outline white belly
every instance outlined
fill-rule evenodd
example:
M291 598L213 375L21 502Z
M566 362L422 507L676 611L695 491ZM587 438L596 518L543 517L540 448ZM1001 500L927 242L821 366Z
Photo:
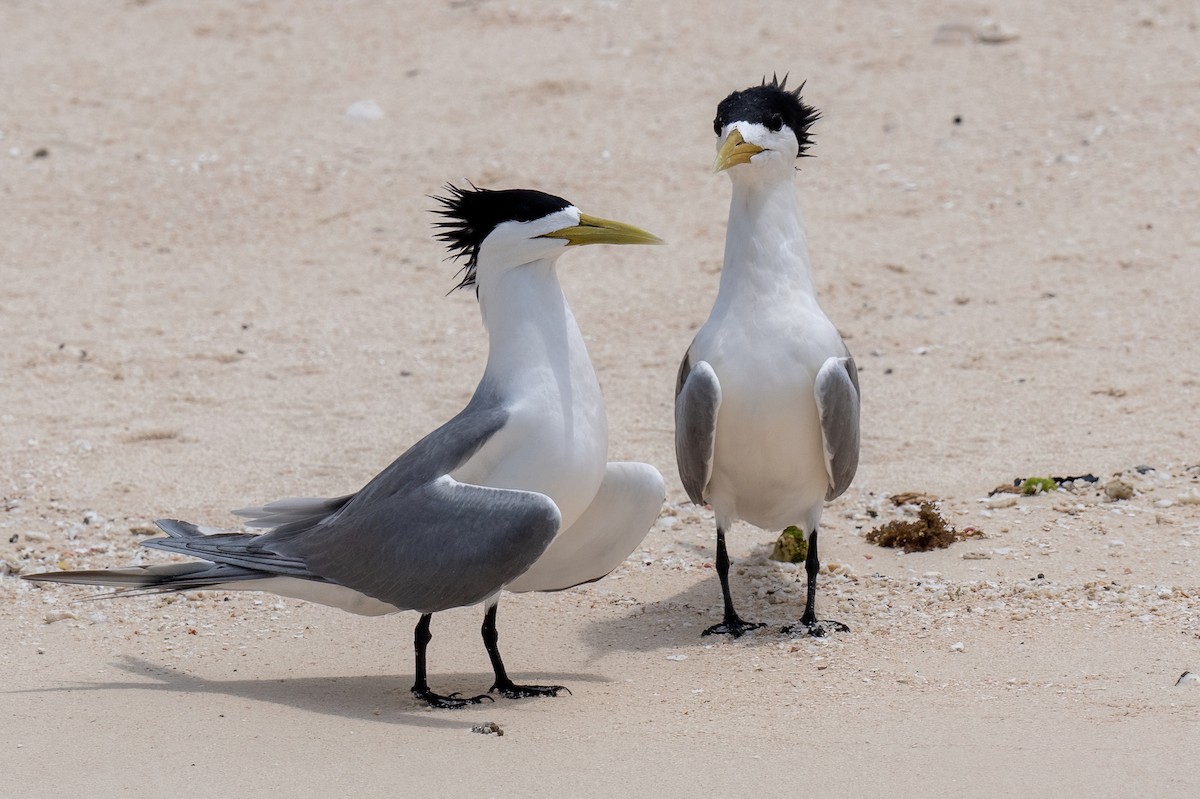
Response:
M706 360L713 368L721 387L721 404L717 419L712 473L707 492L718 518L739 518L768 530L795 524L811 531L819 521L829 483L824 457L823 439L813 388L817 372L826 359L844 348L836 331L822 316L801 330L794 324L771 326L760 316L756 323L717 325L699 334L692 350L693 361Z
M717 419L713 469L709 484L709 498L718 515L742 519L765 529L777 529L794 524L811 530L819 519L828 485L815 404L794 396L754 397L754 401L743 402L736 391L726 392L722 381L722 405Z

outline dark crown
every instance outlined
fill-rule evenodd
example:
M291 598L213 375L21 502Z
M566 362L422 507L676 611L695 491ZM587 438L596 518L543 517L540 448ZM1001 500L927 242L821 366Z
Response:
M445 219L434 224L439 230L435 237L449 245L452 258L466 257L467 261L458 274L463 276L454 289L474 286L480 245L496 227L506 222L529 222L567 208L572 204L560 197L530 189L493 190L476 188L472 183L470 190L448 184L444 187L449 196L431 196L442 206L432 211Z
M714 130L717 135L729 124L741 121L762 124L771 130L778 131L785 125L795 134L798 144L797 158L804 156L812 141L808 131L810 126L821 116L816 109L802 102L801 95L804 85L803 81L794 91L786 91L787 74L781 82L774 74L771 83L767 85L765 76L761 85L734 92L719 103L714 121Z

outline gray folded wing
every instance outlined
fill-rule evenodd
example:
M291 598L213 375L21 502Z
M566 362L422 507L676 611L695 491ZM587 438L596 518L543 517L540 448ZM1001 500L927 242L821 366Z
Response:
M825 500L830 501L841 495L850 485L857 470L860 442L859 416L860 412L860 397L856 366L851 356L827 359L817 374L814 390L823 438L826 468L830 481Z
M547 496L538 493L463 484L446 476L408 490L349 506L332 521L306 532L264 542L275 554L300 560L314 573L399 608L431 612L481 602L530 567L552 542L561 524L558 508Z
M212 561L273 574L333 582L399 608L431 612L477 603L498 591L536 561L558 532L561 515L551 498L532 492L476 486L457 482L448 476L504 425L508 411L481 389L461 413L414 445L354 495L333 500L288 500L245 511L257 522L277 521L281 523L265 534L204 534L192 524L165 520L159 524L171 537L144 542L146 546L201 557Z
M702 506L707 500L705 493L708 482L711 477L715 442L717 414L721 403L721 388L715 372L707 362L701 361L694 365L690 364L690 356L685 354L677 377L675 407L676 432L675 436L677 463L681 481L692 502Z

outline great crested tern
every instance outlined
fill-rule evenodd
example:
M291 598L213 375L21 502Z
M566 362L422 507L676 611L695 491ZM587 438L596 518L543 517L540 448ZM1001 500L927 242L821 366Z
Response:
M724 620L703 633L738 636L764 625L742 620L735 611L730 592L726 534L737 518L771 531L790 525L802 526L808 535L806 608L799 623L815 636L847 628L839 622L819 622L814 609L818 566L817 529L824 503L844 493L856 473L859 453L859 388L855 363L836 328L819 307L810 268L806 232L792 179L795 159L805 155L818 111L801 101L800 90L786 91L787 77L730 94L719 104L714 124L719 149L713 171L729 173L732 191L723 265L716 303L682 359L676 385L676 450L679 475L692 502L712 505L717 523L716 565L724 600Z
M202 558L204 562L28 575L30 580L110 586L152 593L195 589L262 590L371 616L416 609L414 696L436 707L459 707L491 697L436 694L428 687L426 661L431 614L451 608L486 603L482 634L496 677L491 690L510 697L557 695L563 686L517 685L508 677L497 646L496 609L500 592L557 590L604 577L638 545L659 513L665 494L661 474L647 463L607 463L607 422L601 391L582 336L557 278L556 262L569 246L591 244L654 244L659 238L631 226L585 215L565 199L537 191L449 187L440 201L440 237L457 257L467 258L457 288L475 287L490 346L484 374L472 398L460 413L412 446L357 493L332 499L292 498L238 511L251 527L270 528L262 534L225 532L170 519L156 522L168 536L142 542L143 546Z

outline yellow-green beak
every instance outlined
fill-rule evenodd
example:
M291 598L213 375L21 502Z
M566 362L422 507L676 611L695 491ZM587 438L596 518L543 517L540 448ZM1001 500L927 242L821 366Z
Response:
M746 142L739 131L735 128L729 134L719 151L714 164L713 171L718 173L739 164L749 163L753 156L763 151L762 147Z
M653 234L624 223L594 217L580 213L580 224L545 234L541 237L565 239L568 245L609 244L663 244L662 240Z

